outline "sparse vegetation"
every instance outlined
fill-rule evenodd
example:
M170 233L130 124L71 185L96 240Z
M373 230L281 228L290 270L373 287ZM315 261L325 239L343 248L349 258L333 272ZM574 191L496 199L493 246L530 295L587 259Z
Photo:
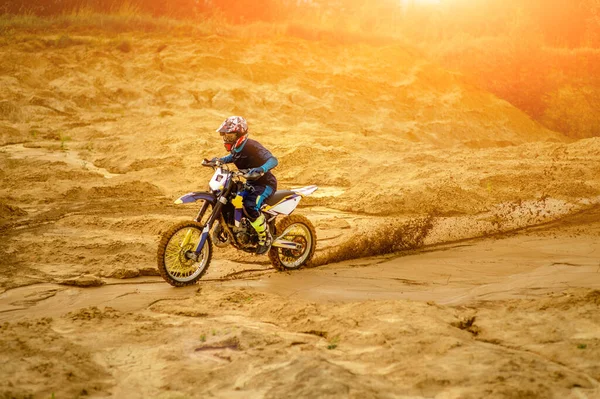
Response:
M545 101L545 107L542 120L549 128L563 132L569 136L577 139L589 137L600 136L600 117L597 112L600 107L600 92L593 87L589 86L575 86L568 84L548 94ZM600 52L599 50L598 62L600 62Z
M54 30L82 33L99 30L108 34L120 34L128 32L165 33L172 35L209 35L212 30L212 22L199 20L194 21L186 20L180 20L164 17L155 17L146 14L126 13L104 13L82 10L67 12L56 15L43 17L32 14L6 14L0 15L0 36L9 37L15 34L15 32L44 33ZM79 44L74 41L69 44Z
M338 335L337 337L333 337L329 342L327 348L328 350L332 350L337 348L340 340Z
M61 151L66 151L68 150L67 143L72 138L66 135L62 132L60 132L59 135L59 139L61 143L60 147Z

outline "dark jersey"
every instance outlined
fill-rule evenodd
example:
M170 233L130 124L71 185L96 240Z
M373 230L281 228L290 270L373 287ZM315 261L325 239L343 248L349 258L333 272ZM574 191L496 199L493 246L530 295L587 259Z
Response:
M232 153L234 163L238 169L250 169L259 167L265 164L273 155L262 145L258 141L248 138L241 151L237 154L234 150ZM277 179L269 170L259 179L249 182L249 184L257 186L271 186L274 192L277 188Z

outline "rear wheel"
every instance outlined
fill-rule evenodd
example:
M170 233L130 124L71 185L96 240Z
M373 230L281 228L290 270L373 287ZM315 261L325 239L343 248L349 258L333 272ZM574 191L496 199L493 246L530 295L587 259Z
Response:
M163 234L159 243L157 256L158 268L161 275L168 283L174 286L183 286L195 284L206 272L209 266L212 255L212 243L209 235L201 251L197 256L194 251L200 240L201 235L204 225L191 221L186 221L173 226Z
M281 271L299 269L310 261L314 254L316 246L316 230L310 221L305 217L301 215L291 215L285 217L276 224L276 235L280 238L300 244L300 249L288 249L275 247L271 247L268 256L274 268ZM287 233L281 237L278 235L285 232Z

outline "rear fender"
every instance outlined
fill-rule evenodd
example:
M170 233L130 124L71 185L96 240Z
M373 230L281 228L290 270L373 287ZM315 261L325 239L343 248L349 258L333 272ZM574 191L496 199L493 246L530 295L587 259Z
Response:
M302 196L295 194L297 195L291 195L272 206L266 206L262 208L263 211L275 215L282 214L287 215L291 214L296 208Z
M318 186L314 185L309 185L311 186L307 186L299 188L294 188L291 190L303 196L308 196L315 192L318 188Z
M187 194L186 194L177 199L174 203L179 204L190 203L202 200L206 201L214 205L216 201L216 198L214 194L207 192L192 192Z

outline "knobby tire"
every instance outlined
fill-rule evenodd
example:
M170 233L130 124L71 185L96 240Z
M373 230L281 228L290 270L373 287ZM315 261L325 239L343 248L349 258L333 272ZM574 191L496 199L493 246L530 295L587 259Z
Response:
M309 255L307 257L303 263L295 267L287 267L283 265L280 259L277 247L273 247L269 250L268 255L271 263L276 270L280 271L297 270L308 264L314 255L316 248L317 237L315 228L309 220L304 215L289 215L279 221L276 226L276 234L279 234L284 231L290 226L294 224L302 224L308 228L312 237L312 241Z
M204 245L207 249L207 260L206 265L199 275L188 281L179 281L170 276L167 270L167 267L165 263L165 254L167 246L170 240L179 230L187 228L195 228L201 231L205 227L201 224L193 221L186 221L177 224L171 227L162 235L158 246L157 259L159 272L163 279L173 286L179 287L191 285L195 284L206 272L210 265L212 257L212 243L210 235L208 236Z

